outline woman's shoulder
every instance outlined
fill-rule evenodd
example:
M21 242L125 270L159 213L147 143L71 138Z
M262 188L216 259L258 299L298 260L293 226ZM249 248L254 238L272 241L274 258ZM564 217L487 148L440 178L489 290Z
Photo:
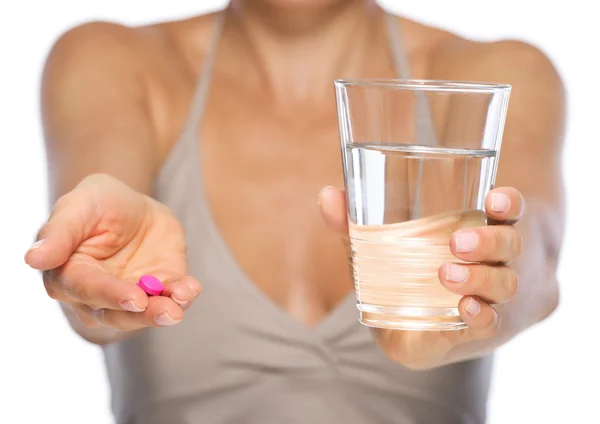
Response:
M58 53L63 56L83 61L104 63L109 62L118 62L124 65L137 65L142 70L150 72L169 66L193 67L190 63L196 62L203 56L215 18L214 14L208 14L182 20L159 22L141 26L129 26L118 22L102 21L85 22L68 30L57 39L50 53L50 58Z
M116 102L141 105L151 116L160 141L166 146L176 138L185 121L199 70L202 63L215 21L214 13L178 21L160 22L138 27L124 25L116 22L88 22L70 29L56 40L46 60L43 75L42 93L68 90L77 99L71 99L78 104L84 104L91 98L110 95L112 100ZM77 93L73 94L75 86Z
M511 39L501 39L489 41L483 41L466 38L454 32L428 25L406 18L398 17L402 30L406 33L404 38L408 44L407 49L409 55L413 55L416 62L422 63L422 67L425 71L420 76L429 79L445 79L516 83L525 80L541 77L558 80L558 74L550 58L538 47L523 40Z

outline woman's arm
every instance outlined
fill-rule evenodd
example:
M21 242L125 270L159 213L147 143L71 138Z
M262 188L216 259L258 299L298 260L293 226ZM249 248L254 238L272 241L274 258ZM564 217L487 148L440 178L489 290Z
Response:
M453 254L459 259L480 264L466 266L466 280L459 282L446 281L444 266L440 269L440 282L449 290L462 296L458 310L468 326L459 332L425 332L373 329L375 336L383 350L390 358L412 369L428 369L485 355L520 332L544 319L558 306L558 289L556 271L564 224L564 202L561 161L564 118L564 95L561 81L548 59L536 49L523 43L509 42L490 44L461 41L436 55L429 78L507 83L513 86L500 159L497 188L491 191L486 200L486 213L499 224L459 230L475 237L474 250L457 252L455 234L449 244ZM326 224L334 231L343 234L347 231L345 196L340 190L328 189L321 192L319 202ZM491 196L507 199L507 204L494 207ZM499 304L491 308L486 299ZM506 261L519 257L506 267ZM472 300L478 306L469 310ZM528 209L523 218L523 204Z
M76 28L63 35L56 43L47 60L43 75L41 92L42 118L48 159L51 202L72 189L84 177L93 173L106 173L114 176L141 192L148 194L158 165L158 143L149 112L150 108L148 96L148 75L144 69L142 60L144 47L135 30L117 25L105 23L93 23Z
M437 66L436 77L451 79L507 83L512 85L512 89L502 146L496 187L516 187L525 199L526 211L522 219L516 225L524 240L523 249L518 259L511 264L519 278L519 290L512 301L497 307L502 320L498 333L490 340L476 341L457 346L448 358L451 362L477 356L494 348L507 341L520 332L541 321L551 314L557 307L559 292L556 274L563 233L565 209L563 179L561 165L565 118L565 96L562 83L552 64L545 55L535 48L521 42L501 42L493 44L472 44L467 47L459 45L441 54Z
M41 91L42 116L48 163L50 201L52 205L60 196L72 190L85 176L96 173L110 174L141 193L149 194L156 171L159 165L157 138L149 114L149 100L147 96L147 77L141 65L144 48L135 30L112 24L94 23L82 26L68 32L57 41L49 56L44 71ZM127 336L127 332L109 328L90 328L82 324L71 308L62 307L73 329L86 340L101 344Z

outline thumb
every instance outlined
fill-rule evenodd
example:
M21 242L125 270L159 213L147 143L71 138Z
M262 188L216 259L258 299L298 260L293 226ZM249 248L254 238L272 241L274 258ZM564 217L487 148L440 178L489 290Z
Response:
M34 269L41 270L48 270L56 268L64 264L81 243L88 237L92 229L93 218L96 210L93 199L76 190L60 198L55 205L49 219L43 226L38 234L38 239L25 254L25 262Z
M330 186L326 187L319 193L318 200L321 212L326 224L329 229L337 233L346 233L348 229L345 192Z

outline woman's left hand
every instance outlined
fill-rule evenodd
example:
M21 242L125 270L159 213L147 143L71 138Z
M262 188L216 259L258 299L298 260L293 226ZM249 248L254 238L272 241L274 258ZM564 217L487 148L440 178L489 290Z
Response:
M450 248L455 257L472 264L447 263L440 267L439 278L442 285L450 291L463 296L458 305L461 317L469 327L456 331L405 331L381 329L374 329L376 338L383 349L390 358L410 368L418 369L435 367L473 356L468 350L460 349L466 357L460 358L450 354L456 347L472 341L489 339L497 333L501 320L499 313L492 305L508 302L515 296L518 286L518 276L509 264L520 255L523 243L521 233L513 226L521 217L525 208L524 200L519 191L513 188L497 188L489 192L485 203L486 213L493 225L462 229L453 234L450 241ZM347 218L344 192L333 188L326 188L320 193L319 202L327 225L333 230L342 234L347 232Z

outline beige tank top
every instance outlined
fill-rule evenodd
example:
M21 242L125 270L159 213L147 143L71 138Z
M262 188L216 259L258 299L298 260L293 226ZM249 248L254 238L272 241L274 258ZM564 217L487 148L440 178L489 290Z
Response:
M133 338L104 347L104 352L112 393L112 409L119 424L430 424L478 424L484 422L492 358L479 359L424 372L411 371L389 360L372 340L369 330L358 322L355 295L351 292L325 320L312 329L306 328L273 303L250 281L233 258L206 205L200 158L201 146L197 136L209 90L211 71L223 23L222 16L216 23L210 50L204 63L186 127L164 166L156 183L155 197L170 207L180 220L186 232L190 273L202 283L204 290L181 323L173 327L146 330ZM391 51L400 77L409 78L409 68L402 46L397 20L389 15L387 23ZM422 103L420 112L419 137L426 139L433 137L428 105Z

